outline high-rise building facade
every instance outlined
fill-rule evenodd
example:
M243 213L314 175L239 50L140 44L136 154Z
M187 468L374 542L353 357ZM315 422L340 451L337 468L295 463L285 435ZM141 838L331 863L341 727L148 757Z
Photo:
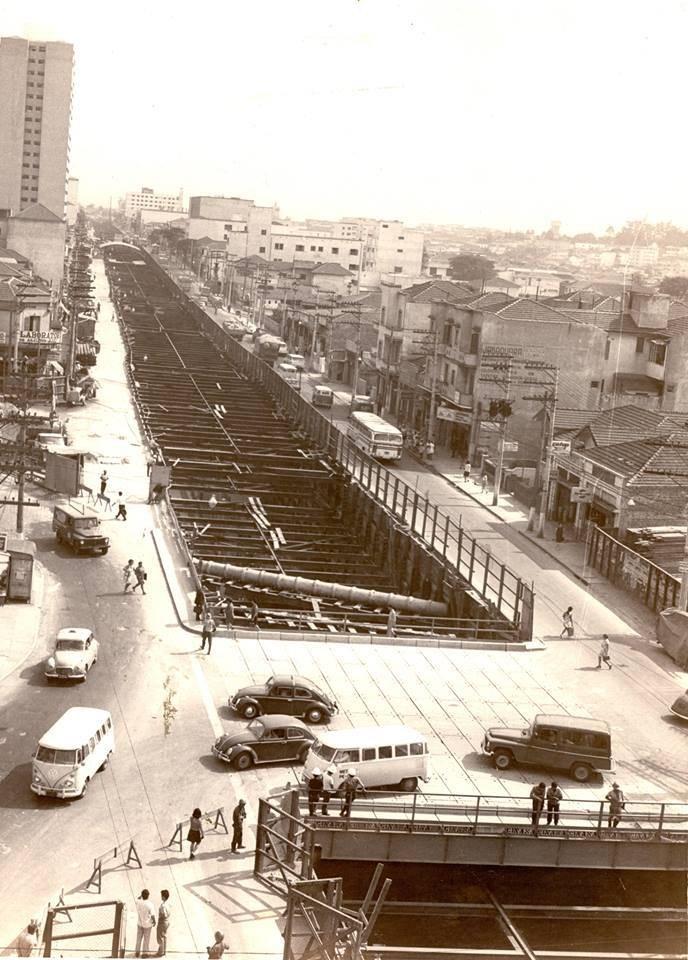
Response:
M60 218L64 218L69 158L73 63L73 48L71 44L60 42L44 42L4 36L0 41L0 209L15 214L32 204L39 203Z

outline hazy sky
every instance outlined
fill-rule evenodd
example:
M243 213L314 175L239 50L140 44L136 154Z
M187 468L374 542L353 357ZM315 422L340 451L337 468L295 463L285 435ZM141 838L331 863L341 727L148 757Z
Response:
M671 0L399 0L208 0L202 3L119 0L1 0L0 33L72 42L76 49L71 174L80 178L81 201L105 203L145 184L156 189L241 196L279 205L284 216L338 217L352 215L540 230L559 218L566 230L601 230L629 219L669 219L688 228L685 144L685 44L688 33L688 3Z

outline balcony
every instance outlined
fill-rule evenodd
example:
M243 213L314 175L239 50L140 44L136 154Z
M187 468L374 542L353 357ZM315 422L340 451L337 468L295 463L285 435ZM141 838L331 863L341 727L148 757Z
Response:
M478 364L478 358L477 354L467 353L462 351L457 347L447 347L445 355L447 359L458 363L466 367L472 368L476 368Z

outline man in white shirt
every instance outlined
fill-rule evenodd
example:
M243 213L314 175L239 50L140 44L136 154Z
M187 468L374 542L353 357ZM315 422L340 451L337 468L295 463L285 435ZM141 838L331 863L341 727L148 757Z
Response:
M155 927L157 918L155 907L150 898L149 890L143 889L140 896L136 901L136 906L138 918L137 925L137 932L135 954L136 957L144 956L148 953L150 941L151 931Z

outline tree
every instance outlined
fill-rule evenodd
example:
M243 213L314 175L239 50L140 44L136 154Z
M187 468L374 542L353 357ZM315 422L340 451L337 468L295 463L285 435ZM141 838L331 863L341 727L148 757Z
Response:
M668 276L663 278L659 286L659 292L665 294L681 299L685 297L688 293L688 277L684 276Z
M460 254L450 259L450 271L452 279L465 281L488 280L495 275L494 262L480 255L468 254Z

